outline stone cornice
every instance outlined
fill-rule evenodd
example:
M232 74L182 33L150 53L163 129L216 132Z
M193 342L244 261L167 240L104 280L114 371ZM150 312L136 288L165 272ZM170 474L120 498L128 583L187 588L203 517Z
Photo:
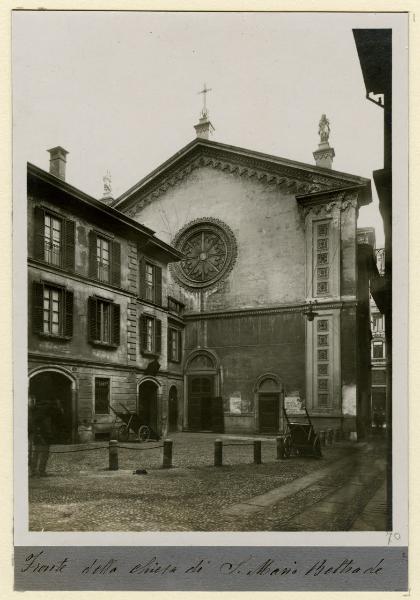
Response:
M327 169L320 169L314 166L307 165L284 161L265 155L232 149L219 145L198 145L191 147L187 153L175 159L173 164L164 164L162 169L144 180L116 201L116 206L130 216L134 216L154 200L158 198L169 189L179 184L195 170L201 167L209 167L239 177L253 178L262 182L284 188L294 194L308 194L356 185L364 185L365 179L332 171L330 176Z
M296 198L302 215L305 219L308 214L320 216L327 216L337 209L342 212L346 211L350 207L358 210L361 203L359 199L361 189L352 187L344 190L334 190L319 194L314 197L308 196L301 196Z
M220 311L196 312L185 314L184 319L186 322L206 319L222 319L265 315L285 313L302 313L308 310L310 304L306 303L296 304L257 308L258 307ZM340 309L350 307L357 307L357 300L341 300L322 303L318 302L315 307L311 304L315 311L334 309Z

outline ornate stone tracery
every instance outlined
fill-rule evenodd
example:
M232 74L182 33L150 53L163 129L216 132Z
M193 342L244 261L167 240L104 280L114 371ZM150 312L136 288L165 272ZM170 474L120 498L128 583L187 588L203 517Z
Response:
M235 262L237 254L237 247L234 235L230 228L220 220L212 218L203 218L190 222L180 230L173 240L173 245L185 254L185 259L179 263L172 263L171 270L174 277L186 289L205 289L211 287L230 272Z

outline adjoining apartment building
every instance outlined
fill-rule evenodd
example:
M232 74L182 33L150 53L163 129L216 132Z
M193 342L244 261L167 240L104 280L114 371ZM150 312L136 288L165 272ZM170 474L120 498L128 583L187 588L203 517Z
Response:
M109 206L111 197L96 200L65 182L66 151L58 146L50 150L50 173L28 163L27 174L28 222L28 342L29 392L38 404L59 402L63 412L55 442L68 442L98 438L109 435L114 419L110 406L121 409L121 405L139 413L142 419L158 434L165 428L181 428L182 376L181 365L183 329L182 304L167 296L167 265L181 259L181 253L157 238L151 230Z

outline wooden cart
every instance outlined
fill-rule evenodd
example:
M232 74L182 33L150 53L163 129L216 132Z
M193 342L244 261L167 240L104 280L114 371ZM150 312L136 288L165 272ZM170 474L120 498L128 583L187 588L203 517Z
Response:
M136 412L132 412L124 405L120 403L123 411L117 411L112 406L110 407L115 416L114 429L117 433L118 441L125 442L129 440L130 431L132 431L137 437L140 442L148 441L151 437L155 437L154 434L149 426L142 423L137 413ZM118 419L121 423L117 423Z
M301 417L307 421L305 422L291 421L284 406L283 411L286 423L286 431L284 441L284 454L286 458L290 457L292 454L302 456L312 456L318 458L322 458L321 444L319 436L314 429L307 409L304 407L305 414Z

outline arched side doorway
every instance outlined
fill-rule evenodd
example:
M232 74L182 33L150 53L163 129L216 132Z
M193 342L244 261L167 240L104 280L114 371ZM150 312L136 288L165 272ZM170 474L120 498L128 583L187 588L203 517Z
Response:
M276 433L283 428L282 404L283 400L283 387L278 377L272 373L268 373L258 378L255 388L257 413L256 415L257 421L257 429L260 433L267 434L271 434Z
M178 431L178 395L176 386L172 386L169 391L168 400L168 425L169 431Z
M46 410L51 417L52 433L52 444L67 444L76 441L77 431L75 381L66 374L57 370L46 369L32 374L29 381L29 395L35 399L35 413Z
M138 390L138 394L137 411L142 424L148 425L155 436L159 436L159 420L158 422L159 412L158 400L159 396L159 386L154 380L148 379L139 383Z
M217 362L215 356L208 351L198 351L191 355L186 362L186 376L187 418L187 429L194 431L202 431L223 432L223 404L222 399L219 395L219 387Z

